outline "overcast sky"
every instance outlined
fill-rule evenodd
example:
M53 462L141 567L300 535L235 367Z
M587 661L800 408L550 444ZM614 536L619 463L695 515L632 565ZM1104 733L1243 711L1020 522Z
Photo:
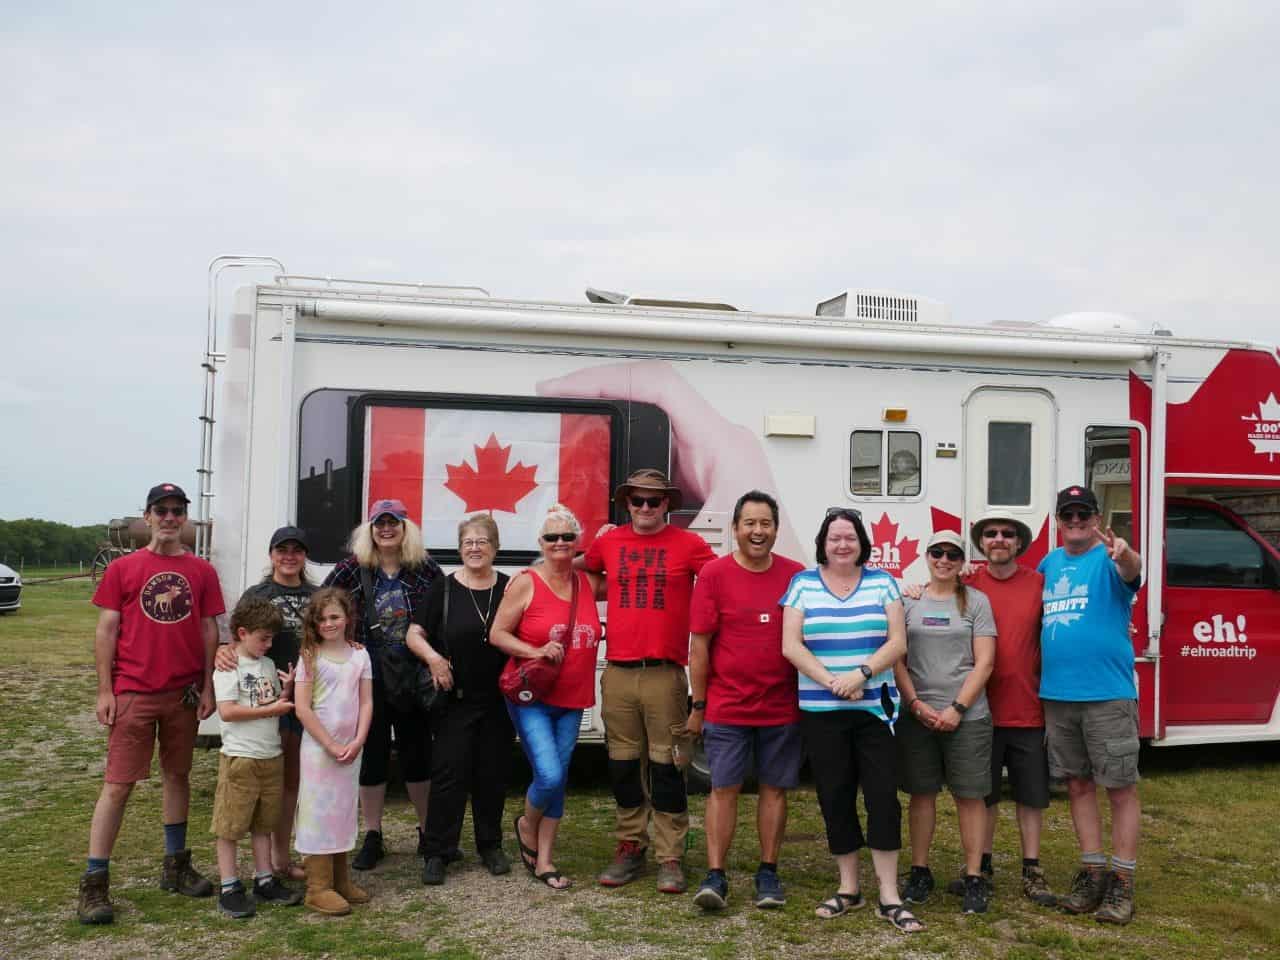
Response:
M219 254L273 254L294 273L479 284L502 296L579 300L585 286L729 301L740 306L803 313L848 286L885 287L941 299L958 322L1036 320L1079 309L1116 310L1181 333L1277 340L1280 274L1276 267L1280 6L1274 3L795 3L587 4L361 3L340 14L321 4L130 5L16 1L0 17L0 520L34 516L81 524L137 512L149 484L165 478L194 487L208 260Z

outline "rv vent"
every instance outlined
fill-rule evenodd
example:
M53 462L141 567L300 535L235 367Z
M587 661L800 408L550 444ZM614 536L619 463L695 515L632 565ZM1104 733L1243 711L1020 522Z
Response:
M822 317L841 317L850 316L848 309L851 302L854 308L852 315L854 319L898 322L911 324L920 323L946 323L949 319L949 312L940 302L917 296L900 294L890 291L864 290L851 290L819 303L816 309L816 315Z
M730 311L736 312L739 308L727 303L692 300L640 297L588 287L586 291L586 297L591 303L667 308Z

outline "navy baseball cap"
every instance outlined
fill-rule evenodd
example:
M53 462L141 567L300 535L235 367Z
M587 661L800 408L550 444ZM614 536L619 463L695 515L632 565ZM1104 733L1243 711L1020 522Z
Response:
M191 502L181 487L171 483L163 483L152 487L147 494L146 507L150 508L155 503L166 498L176 498L186 503Z

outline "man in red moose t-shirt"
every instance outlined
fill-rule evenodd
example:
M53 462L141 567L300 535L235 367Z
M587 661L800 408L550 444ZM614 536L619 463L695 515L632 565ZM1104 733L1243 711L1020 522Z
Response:
M615 492L615 502L628 508L632 521L597 537L581 562L585 570L607 573L606 668L601 682L602 716L606 729L610 775L617 806L617 848L614 860L599 876L600 884L616 888L636 878L643 868L648 844L648 822L652 816L658 869L657 886L661 892L679 893L687 889L681 862L688 830L687 798L683 767L688 763L691 739L686 727L688 712L689 603L695 577L715 555L702 537L666 523L666 514L681 505L681 492L657 469L636 470ZM644 787L642 758L647 758L648 792Z
M80 882L77 916L82 923L110 923L115 918L109 896L109 861L134 784L149 776L155 742L159 741L165 850L160 887L189 896L210 896L213 885L193 868L186 837L190 790L189 781L198 722L213 713L212 664L218 637L215 617L225 611L221 590L213 566L186 550L181 541L189 501L180 486L165 483L150 489L143 518L152 533L148 546L111 562L92 600L100 609L94 644L98 681L96 719L109 730L105 780L92 818L87 869Z

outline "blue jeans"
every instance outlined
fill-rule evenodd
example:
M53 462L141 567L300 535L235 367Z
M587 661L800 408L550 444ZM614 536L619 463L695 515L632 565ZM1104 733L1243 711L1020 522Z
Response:
M562 817L571 756L577 741L583 710L562 708L539 703L517 706L508 702L507 707L525 754L533 770L533 780L527 792L527 800L533 808L541 811L544 816L558 819Z

